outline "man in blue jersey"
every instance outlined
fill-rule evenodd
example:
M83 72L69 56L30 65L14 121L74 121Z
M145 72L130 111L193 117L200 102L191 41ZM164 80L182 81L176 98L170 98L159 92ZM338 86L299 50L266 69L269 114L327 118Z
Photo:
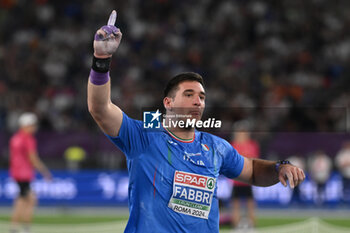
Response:
M246 158L242 156L226 141L216 136L198 131L193 127L183 127L172 125L155 130L146 130L142 122L130 118L117 106L111 102L110 97L109 65L112 55L117 49L121 40L122 34L119 29L114 26L117 12L113 11L106 26L99 29L95 34L93 62L88 84L88 106L91 114L101 129L111 141L123 151L126 156L129 175L129 202L130 216L125 232L159 233L170 232L195 232L208 233L219 232L219 214L217 192L217 179L220 174L248 183L259 186L269 186L280 182L287 187L287 182L293 188L305 179L304 171L284 161L270 161ZM205 106L205 93L203 79L199 74L189 72L180 74L171 79L165 89L163 103L166 110L166 118L177 113L177 109L185 109L184 115L190 114L194 120L200 120Z

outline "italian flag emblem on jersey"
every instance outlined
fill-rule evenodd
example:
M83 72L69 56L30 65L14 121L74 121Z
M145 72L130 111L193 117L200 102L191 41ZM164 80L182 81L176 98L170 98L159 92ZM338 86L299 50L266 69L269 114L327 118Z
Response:
M209 150L209 146L205 144L201 144L203 150L208 152Z

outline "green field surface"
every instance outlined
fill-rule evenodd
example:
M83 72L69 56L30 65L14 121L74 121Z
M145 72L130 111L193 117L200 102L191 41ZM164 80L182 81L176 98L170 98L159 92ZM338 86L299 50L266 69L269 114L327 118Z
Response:
M104 216L102 215L96 216L74 215L51 215L47 216L43 215L38 215L34 217L33 222L35 224L73 224L96 223L101 223L108 222L121 221L125 222L129 218L126 216L114 216L108 215ZM289 218L282 217L284 218L273 217L263 218L261 217L257 219L257 228L263 227L267 227L295 223L304 221L308 218L299 218L295 217ZM345 227L350 227L350 220L344 216L344 218L320 218L325 222L333 225ZM0 221L7 222L11 221L9 215L0 215ZM228 226L223 226L222 229L229 228Z
M96 216L74 215L67 214L69 215L63 214L65 215L47 215L49 216L41 215L36 215L33 219L33 223L36 224L75 224L96 223L113 222L118 221L127 221L128 217L129 216L115 216L107 215L103 216L103 215ZM10 217L5 215L0 215L0 221L8 222L10 221Z
M121 232L125 225L128 218L127 216L118 216L106 215L90 216L74 214L59 214L55 215L36 215L33 220L33 225L43 226L48 227L52 226L52 228L57 229L64 226L88 226L92 224L96 224L96 227L99 226L109 225L111 229L112 227L111 223L118 223L120 226L116 232ZM270 228L268 227L289 226L293 226L297 227L300 222L300 225L308 224L310 218L300 217L293 217L289 218L283 217L258 217L257 220L257 228L262 230ZM345 216L342 218L313 218L317 221L323 224L327 224L328 227L335 227L335 229L342 228L342 232L346 232L348 227L348 232L350 232L350 223L349 219ZM9 215L0 215L0 222L5 223L9 223L10 219ZM229 226L222 226L219 231L223 233L228 232L232 232ZM317 232L324 232L322 231L314 231ZM295 232L293 231L287 231L290 232Z

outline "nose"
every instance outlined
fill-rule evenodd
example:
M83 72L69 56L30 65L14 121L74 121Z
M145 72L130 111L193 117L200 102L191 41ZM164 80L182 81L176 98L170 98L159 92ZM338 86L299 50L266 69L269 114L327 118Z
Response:
M200 107L202 104L202 99L201 101L200 96L196 96L194 99L193 105L197 107Z

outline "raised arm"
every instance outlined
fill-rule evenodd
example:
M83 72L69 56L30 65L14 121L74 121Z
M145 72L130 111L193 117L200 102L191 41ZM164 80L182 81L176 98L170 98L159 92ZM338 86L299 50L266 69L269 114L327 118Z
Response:
M119 131L122 121L122 112L120 108L111 102L110 94L111 84L110 85L109 67L112 55L117 49L120 43L122 36L122 34L118 28L114 26L117 14L114 10L109 17L108 24L102 27L96 32L93 45L94 49L94 54L93 63L89 78L87 95L88 107L90 113L103 132L113 137L118 136Z
M302 169L290 164L279 164L279 166L276 166L276 161L272 161L257 159L244 158L244 166L242 171L240 175L237 179L244 182L249 183L253 185L260 186L270 186L279 182L279 181L285 186L287 186L287 182L289 182L290 187L293 188L301 183L305 179L305 175Z

